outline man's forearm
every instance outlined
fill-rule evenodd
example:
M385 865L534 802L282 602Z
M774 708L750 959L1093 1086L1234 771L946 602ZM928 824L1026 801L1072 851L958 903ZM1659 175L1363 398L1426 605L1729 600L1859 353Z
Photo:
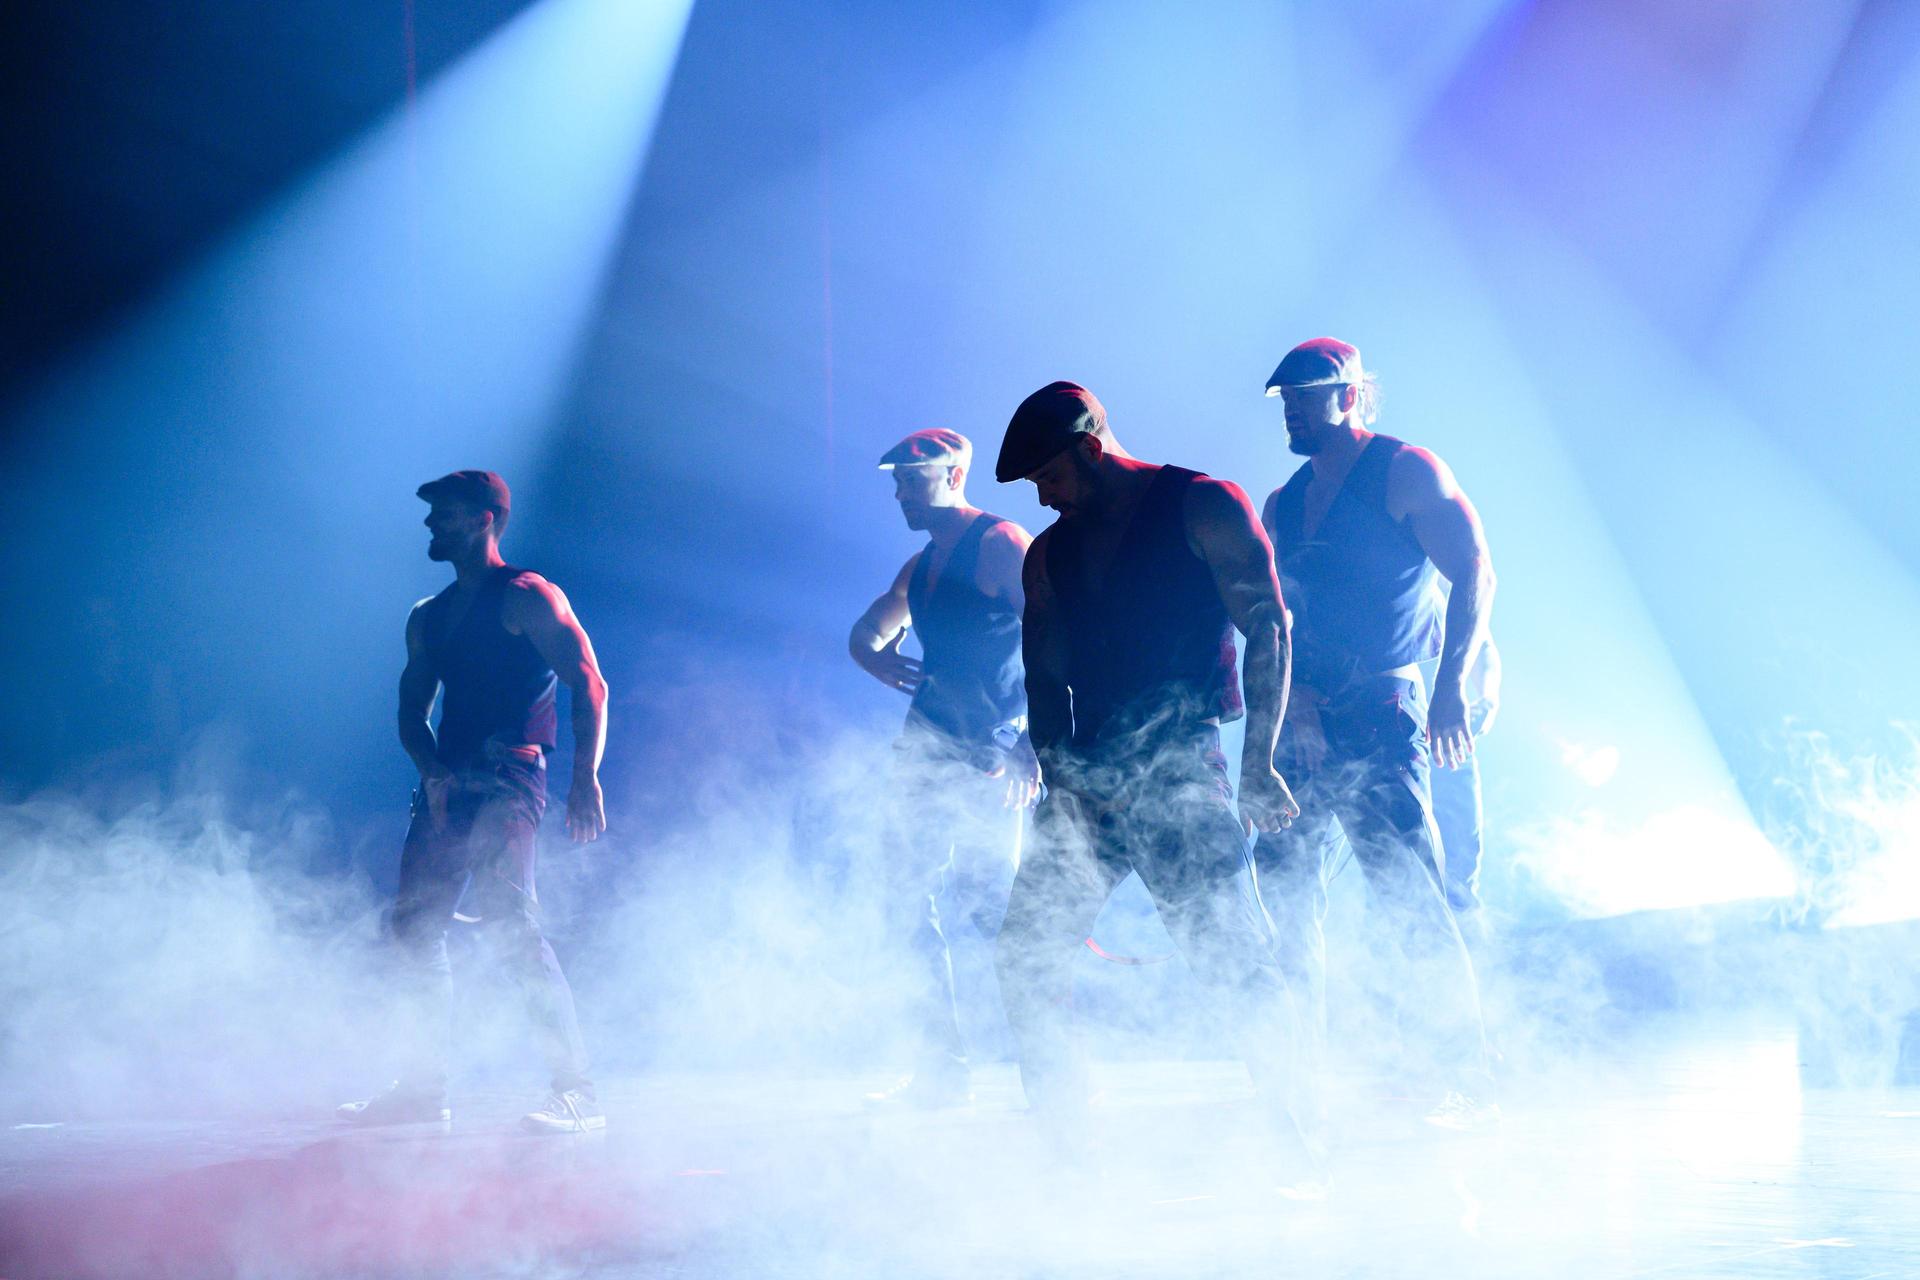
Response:
M576 776L596 777L604 754L607 719L606 712L607 692L605 683L596 676L573 688L571 723L574 741L574 767Z
M872 657L886 646L890 637L881 635L878 628L867 618L863 617L854 624L849 634L848 645L849 654L858 665L865 667Z
M1470 573L1453 583L1446 610L1443 652L1436 678L1436 686L1464 689L1465 678L1479 656L1486 641L1494 583L1493 571L1480 561Z
M1247 724L1242 768L1258 763L1267 768L1271 765L1290 690L1291 664L1290 640L1284 626L1278 622L1264 619L1251 627L1247 635L1244 682L1247 706Z

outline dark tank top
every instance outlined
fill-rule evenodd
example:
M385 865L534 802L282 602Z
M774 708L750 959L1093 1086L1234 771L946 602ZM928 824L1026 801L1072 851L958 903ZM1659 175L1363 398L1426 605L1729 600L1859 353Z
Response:
M1312 476L1311 463L1302 466L1272 498L1266 516L1286 603L1293 616L1292 640L1295 681L1331 693L1362 677L1434 657L1439 653L1442 629L1432 564L1406 522L1393 519L1387 505L1388 474L1394 460L1407 445L1393 438L1376 434L1364 448L1310 539L1303 533L1306 490Z
M1150 725L1173 736L1207 720L1229 721L1243 714L1231 620L1206 563L1188 545L1184 508L1188 490L1201 474L1165 465L1155 474L1123 533L1098 591L1090 590L1084 533L1074 520L1056 522L1048 536L1046 571L1060 603L1061 624L1067 636L1066 674L1072 697L1073 744L1081 749L1114 744Z
M437 757L457 769L478 762L489 739L510 745L536 744L550 750L556 745L556 674L527 638L507 631L502 620L506 588L523 569L502 565L483 581L463 617L452 619L454 584L427 603L423 629L428 656L443 687L441 718L437 733Z
M982 512L964 531L936 581L929 583L935 547L931 541L919 557L908 585L908 603L913 628L923 649L923 680L912 700L909 714L972 749L1009 747L1018 738L1018 722L1026 715L1020 612L1008 601L983 594L976 583L982 538L1005 520Z

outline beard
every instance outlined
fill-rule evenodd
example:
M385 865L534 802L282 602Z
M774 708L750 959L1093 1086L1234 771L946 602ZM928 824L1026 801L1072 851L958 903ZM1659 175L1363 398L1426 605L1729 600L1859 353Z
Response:
M930 510L926 506L902 504L901 509L903 517L908 528L913 531L925 531L929 526Z
M1290 452L1301 456L1310 457L1321 451L1325 444L1325 435L1315 427L1307 427L1298 431L1288 427L1287 436L1287 446Z

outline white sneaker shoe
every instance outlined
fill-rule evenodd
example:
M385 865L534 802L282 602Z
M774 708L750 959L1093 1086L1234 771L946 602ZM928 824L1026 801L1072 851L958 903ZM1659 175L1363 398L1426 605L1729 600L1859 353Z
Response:
M542 1107L525 1115L521 1126L528 1131L546 1134L569 1134L604 1129L607 1123L605 1114L592 1096L577 1088L553 1093Z
M345 1103L336 1108L336 1117L343 1122L366 1126L412 1123L448 1123L451 1119L451 1111L443 1092L404 1088L401 1082L396 1082L370 1099Z
M1462 1132L1486 1127L1499 1123L1501 1119L1501 1110L1497 1103L1480 1101L1459 1091L1449 1091L1437 1106L1425 1116L1426 1122L1437 1127Z
M907 1075L888 1088L865 1094L863 1100L866 1106L875 1109L905 1109L930 1110L971 1106L974 1097L968 1077L961 1075L945 1078L937 1078L924 1073Z

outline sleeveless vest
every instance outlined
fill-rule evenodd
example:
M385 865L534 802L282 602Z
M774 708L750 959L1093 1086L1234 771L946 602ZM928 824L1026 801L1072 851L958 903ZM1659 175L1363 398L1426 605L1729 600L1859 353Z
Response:
M1311 461L1299 468L1268 504L1267 522L1286 603L1293 616L1292 640L1296 680L1331 694L1354 680L1438 655L1443 624L1434 589L1434 568L1408 525L1388 514L1387 480L1394 458L1408 446L1394 438L1376 435L1364 447L1311 539L1303 531L1306 489L1312 477Z
M1061 623L1068 639L1067 678L1072 694L1073 744L1082 748L1116 742L1150 724L1171 733L1183 731L1204 720L1232 721L1243 713L1232 624L1208 566L1187 544L1184 510L1188 488L1202 476L1184 468L1163 465L1155 475L1122 535L1098 592L1089 589L1083 531L1071 519L1055 523L1048 538L1046 571L1061 604Z
M456 583L438 594L426 606L424 629L427 652L444 689L437 736L437 758L454 768L472 765L482 757L488 739L510 744L537 744L551 751L555 745L557 676L526 637L508 632L501 621L507 585L524 570L506 565L494 570L478 589L466 613L456 621L450 619Z
M908 585L908 602L913 629L923 648L923 680L913 698L909 713L970 748L1009 747L1020 733L1016 725L1026 714L1020 614L1009 601L985 595L976 584L980 547L985 534L1004 522L1000 517L983 513L966 528L935 583L930 583L934 544L930 541L919 558Z

